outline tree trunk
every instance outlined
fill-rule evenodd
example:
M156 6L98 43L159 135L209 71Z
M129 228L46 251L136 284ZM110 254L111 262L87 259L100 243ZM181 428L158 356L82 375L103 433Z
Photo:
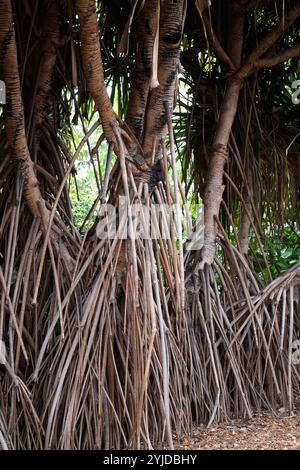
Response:
M132 77L130 97L126 119L126 123L130 128L136 138L137 142L141 143L144 129L144 121L150 88L151 82L151 76L153 68L153 60L154 46L156 35L159 30L159 6L160 0L146 0L139 19L137 30L136 62Z
M243 255L247 255L249 250L249 232L251 225L251 221L249 215L253 214L252 213L252 201L253 197L252 184L252 177L251 172L249 168L247 168L246 173L248 188L244 188L243 195L244 203L241 208L241 213L240 228L238 236L240 247L241 252Z
M204 244L201 255L200 269L204 268L205 264L211 265L214 259L217 228L215 220L218 216L224 190L223 179L223 171L228 158L228 142L237 111L240 91L243 81L228 77L216 130L213 142L210 162L204 198ZM228 43L228 51L231 61L236 69L240 67L243 46L244 24L244 15L241 11L241 6L236 1L232 6L232 20L231 31Z
M15 34L10 0L0 0L0 51L1 57L0 61L1 75L4 79L6 85L7 101L6 109L5 124L8 146L12 156L20 164L23 177L24 177L25 197L29 207L35 217L40 219L44 230L46 230L49 222L49 211L41 194L38 181L35 174L32 161L29 152L25 132L24 113L21 95Z
M179 0L175 2L172 0L165 0L162 4L160 18L159 44L158 59L158 78L159 86L152 90L148 105L148 110L145 121L145 133L143 143L143 150L146 161L151 162L153 155L157 157L162 152L161 143L164 139L167 131L167 117L164 102L168 103L170 109L172 109L174 104L178 71L179 67L180 49L185 9L185 0Z
M96 12L96 5L95 0L76 0L76 8L80 23L81 52L84 71L88 88L94 100L101 119L104 133L108 141L116 144L116 138L112 127L118 125L107 91L104 80L103 67L101 55Z

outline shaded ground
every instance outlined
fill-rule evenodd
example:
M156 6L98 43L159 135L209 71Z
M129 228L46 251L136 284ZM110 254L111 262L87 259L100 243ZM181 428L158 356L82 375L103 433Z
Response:
M245 421L235 420L230 423L224 423L208 428L195 428L192 437L184 438L175 443L175 448L183 450L227 450L266 449L288 450L295 449L300 450L300 412L296 412L294 416L290 417L278 417L262 415L257 415L253 419Z

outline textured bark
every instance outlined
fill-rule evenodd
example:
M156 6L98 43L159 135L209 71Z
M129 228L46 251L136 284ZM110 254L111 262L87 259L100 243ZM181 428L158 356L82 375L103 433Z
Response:
M139 17L137 33L138 43L137 41L136 60L132 81L130 97L126 119L126 123L136 137L137 141L141 143L144 127L144 121L148 97L150 89L151 75L153 67L153 55L154 45L158 24L157 20L158 0L146 0L145 5Z
M164 105L164 101L168 102L170 108L173 107L175 91L179 65L180 49L185 9L185 0L165 0L162 4L161 8L160 23L159 46L158 67L158 78L159 86L151 91L145 125L145 132L143 146L144 155L147 161L151 161L153 152L157 155L160 151L160 142L165 137L167 129L167 118Z
M223 181L223 172L228 156L228 152L227 147L232 127L236 114L238 103L240 90L242 82L229 77L227 80L226 88L221 107L213 144L204 197L204 221L205 225L204 234L204 244L201 256L200 268L203 269L205 264L211 265L214 259L215 253L215 245L217 229L215 220L218 216L224 188ZM240 5L234 3L232 7L232 20L231 31L228 43L228 51L231 61L237 69L240 65L243 45L244 25L244 15L240 13Z
M50 212L41 193L39 184L34 169L34 165L29 152L25 130L24 112L21 94L16 43L11 4L11 0L0 0L0 75L4 80L6 84L7 99L6 103L5 124L6 135L10 154L20 166L22 175L24 180L24 194L26 202L34 217L39 218L44 234L48 229L50 218ZM73 261L67 248L61 238L62 233L60 228L53 224L50 231L50 237L56 254L60 254L69 268L72 269L73 265ZM38 109L38 116L40 120L43 107L43 106ZM47 89L51 86L47 80Z
M240 2L234 2L232 6L232 24L228 44L228 55L235 68L235 73L230 75L227 81L226 89L220 111L220 115L213 143L213 149L209 168L206 188L204 196L204 208L205 212L204 216L205 226L203 250L201 256L200 268L203 269L205 264L212 264L215 253L215 248L216 230L215 219L218 215L224 189L222 184L223 176L223 171L227 158L227 147L231 129L234 122L238 104L239 93L243 80L252 72L256 69L265 65L270 66L275 65L296 54L300 51L298 45L281 54L277 58L260 58L269 51L286 29L291 26L300 14L300 1L286 13L283 20L277 24L275 28L262 40L241 66L241 57L243 45L244 27L244 16L248 9L251 3L245 0L240 0ZM248 224L248 220L245 224L245 231ZM248 248L245 246L244 251Z
M17 52L14 27L10 0L0 0L0 72L6 84L7 101L6 108L5 125L9 150L11 154L21 166L22 174L24 178L24 189L26 201L34 216L41 219L42 226L46 229L49 221L49 211L41 194L38 181L35 174L32 161L29 152L25 132L23 104L22 103L17 57Z
M81 52L84 72L87 82L88 88L94 100L101 119L104 133L106 138L109 142L116 143L116 139L114 134L113 127L118 125L116 117L114 112L105 86L103 68L98 31L96 11L96 4L95 0L77 0L76 5L77 13L79 17L80 27Z
M215 244L217 229L215 217L218 217L220 207L225 186L223 184L223 170L228 158L228 153L227 146L231 130L236 114L241 86L240 82L233 81L228 83L224 96L220 111L220 115L212 149L211 157L204 196L204 222L205 226L204 233L204 244L201 259L200 267L202 270L205 264L212 264L215 253Z
M249 167L247 173L247 182L248 188L245 188L244 193L244 203L241 209L241 215L240 228L239 232L238 237L240 248L242 254L247 255L249 250L249 232L251 225L251 221L249 215L252 215L252 200L253 196L252 185L252 177Z
M59 21L56 1L53 1L46 13L46 17L44 22L43 29L44 44L43 44L38 76L37 92L35 97L34 108L34 121L33 132L35 128L41 124L47 112L49 93L51 89L52 79L57 55L56 50L59 43Z

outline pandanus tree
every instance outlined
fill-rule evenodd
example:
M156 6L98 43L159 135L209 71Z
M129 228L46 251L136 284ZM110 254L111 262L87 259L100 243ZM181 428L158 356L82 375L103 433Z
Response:
M267 235L289 224L296 237L299 229L299 118L286 82L300 74L298 33L300 2L237 0L228 1L144 0L127 1L65 0L0 0L0 78L6 85L6 102L0 112L0 238L0 340L1 377L0 388L0 446L4 448L56 448L73 449L149 447L166 440L172 448L173 432L188 433L193 422L210 423L235 416L251 417L256 410L293 409L299 388L297 364L293 361L294 343L299 331L297 292L300 271L297 263L273 281L265 247ZM86 147L98 194L80 231L76 225L70 195L70 181L76 177L77 160ZM99 237L99 228L105 219L102 210L106 201L117 208L120 195L128 200L127 214L119 217L114 237ZM204 246L189 251L184 228L195 224L193 207L200 198L204 207ZM155 202L161 211L150 220L157 232L154 238L140 236L140 225L148 225L145 216L131 217L135 203L149 208ZM77 135L78 121L84 136L79 143ZM274 111L274 90L280 92Z

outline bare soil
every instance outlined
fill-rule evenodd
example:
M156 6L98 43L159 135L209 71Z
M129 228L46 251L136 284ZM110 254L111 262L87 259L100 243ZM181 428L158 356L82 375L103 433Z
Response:
M174 442L175 449L182 450L273 450L300 450L300 412L298 411L292 416L277 417L265 415L256 415L253 419L245 421L235 420L229 423L224 423L209 427L195 428L191 437L186 437Z

